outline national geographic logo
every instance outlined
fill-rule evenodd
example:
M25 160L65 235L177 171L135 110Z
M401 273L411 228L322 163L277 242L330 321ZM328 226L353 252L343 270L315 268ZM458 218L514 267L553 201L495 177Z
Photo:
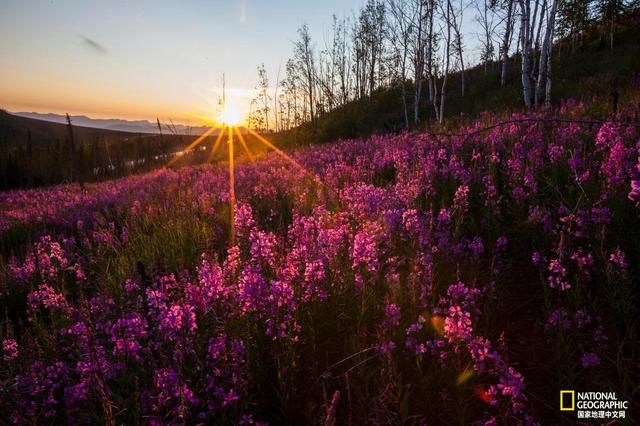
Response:
M560 411L575 411L575 391L571 390L560 390Z
M560 390L560 411L575 412L578 419L622 419L626 418L626 411L628 408L628 401L618 399L615 392L577 392L574 390Z

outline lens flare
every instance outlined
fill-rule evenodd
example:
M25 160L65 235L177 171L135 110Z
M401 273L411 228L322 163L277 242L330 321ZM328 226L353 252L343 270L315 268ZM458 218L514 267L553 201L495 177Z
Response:
M461 385L468 381L474 374L474 370L470 368L466 368L460 373L459 373L456 379L456 383L457 385Z
M243 116L238 107L230 103L225 103L223 108L218 117L218 121L226 126L236 126L241 125L244 121Z

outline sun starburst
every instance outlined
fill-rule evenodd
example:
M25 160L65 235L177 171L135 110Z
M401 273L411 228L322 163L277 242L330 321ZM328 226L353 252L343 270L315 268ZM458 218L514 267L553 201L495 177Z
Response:
M216 131L218 132L208 157L207 163L213 162L218 148L226 134L228 150L229 184L230 238L231 245L235 244L236 237L235 232L235 208L236 204L235 185L235 168L234 139L235 134L249 160L254 163L256 159L252 153L243 134L249 135L288 162L305 173L309 173L303 166L264 137L255 131L245 126L246 119L234 103L228 103L222 100L222 109L215 120L215 124L198 137L180 152L185 153L194 149ZM168 166L174 165L183 155L176 155L169 161Z
M243 116L238 107L231 103L224 103L222 110L218 116L218 121L225 126L229 127L233 127L241 125L245 121Z

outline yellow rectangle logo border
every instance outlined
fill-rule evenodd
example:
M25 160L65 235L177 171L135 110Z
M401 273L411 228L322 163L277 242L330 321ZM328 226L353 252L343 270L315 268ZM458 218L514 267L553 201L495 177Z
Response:
M560 411L575 411L575 391L573 390L560 390ZM564 402L564 398L562 397L566 394L570 394L571 396L571 406L569 407L565 407L563 403Z

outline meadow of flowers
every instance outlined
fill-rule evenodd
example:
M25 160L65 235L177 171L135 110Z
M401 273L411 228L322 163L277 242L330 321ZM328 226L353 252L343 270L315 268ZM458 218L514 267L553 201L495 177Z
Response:
M303 167L298 167L272 152L257 162L241 162L236 169L235 245L230 236L228 174L226 164L166 169L117 181L0 193L0 341L0 419L15 424L477 424L560 424L564 419L558 408L559 389L613 391L633 404L624 421L632 425L640 383L637 291L640 254L640 128L625 123L585 121L584 105L568 101L557 112L557 121L543 120L535 113L512 115L514 122L479 132L498 118L487 115L450 136L410 133L307 147L289 153Z

